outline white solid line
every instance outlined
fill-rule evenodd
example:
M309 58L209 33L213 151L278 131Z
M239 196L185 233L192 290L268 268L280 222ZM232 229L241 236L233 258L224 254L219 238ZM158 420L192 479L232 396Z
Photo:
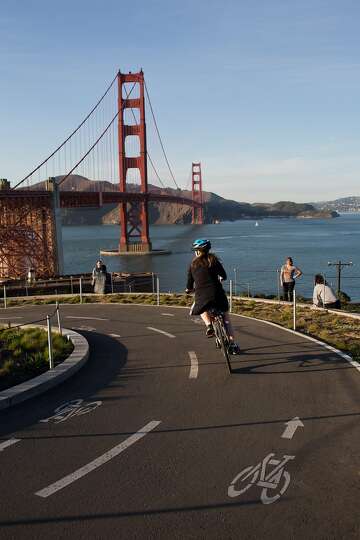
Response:
M174 314L170 313L161 313L161 315L166 316L174 317Z
M351 364L354 368L360 372L360 363L354 360L353 360L351 356L315 338L288 328L283 327L273 322L255 318L244 315L239 314L231 313L231 316L243 317L244 318L262 323L272 326L300 337L318 344L323 347L338 355L344 359Z
M80 316L66 316L66 318L75 319L79 319L94 320L107 321L110 319L94 317Z
M160 333L167 336L167 337L171 338L175 338L177 336L174 336L174 335L159 329L152 327L147 327L147 329Z
M72 473L66 476L60 480L35 493L35 495L46 498L81 478L112 459L118 455L158 426L162 421L151 421L141 429L121 443L108 451L91 462Z
M198 361L196 353L194 351L190 351L188 352L191 362L191 366L189 376L190 379L199 377L198 376Z
M121 336L117 334L109 334L109 336L116 338L120 338Z
M9 317L0 317L0 320L4 320L17 319L22 319L25 317L15 316L16 317L9 315Z
M17 439L13 438L6 441L1 444L0 445L0 452L4 450L6 448L20 441L22 439Z

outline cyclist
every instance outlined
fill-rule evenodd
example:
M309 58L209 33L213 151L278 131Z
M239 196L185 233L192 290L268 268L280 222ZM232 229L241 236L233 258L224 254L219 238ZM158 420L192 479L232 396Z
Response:
M214 332L209 311L212 308L221 311L224 315L224 320L230 341L229 350L229 354L239 354L240 350L238 345L234 340L234 332L229 317L229 308L228 301L220 280L226 280L226 273L220 261L216 255L209 252L211 248L211 242L206 239L197 239L192 243L192 248L195 252L195 256L192 261L188 271L186 294L195 291L195 302L191 311L191 315L200 315L206 326L206 336L210 338L214 336Z

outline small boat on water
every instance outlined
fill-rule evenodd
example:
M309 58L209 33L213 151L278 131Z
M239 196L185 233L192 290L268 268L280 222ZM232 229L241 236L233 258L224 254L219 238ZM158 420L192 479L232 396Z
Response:
M258 222L256 221L255 225L256 227L259 226Z

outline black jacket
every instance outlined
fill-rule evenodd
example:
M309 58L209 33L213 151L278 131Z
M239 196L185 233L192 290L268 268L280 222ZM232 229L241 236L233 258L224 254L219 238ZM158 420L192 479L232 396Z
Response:
M227 276L225 271L221 263L218 260L212 267L202 266L198 266L190 265L188 272L187 285L187 289L195 289L195 304L192 310L192 315L199 315L211 307L216 308L224 312L229 310L227 298L220 281L219 278L226 280Z

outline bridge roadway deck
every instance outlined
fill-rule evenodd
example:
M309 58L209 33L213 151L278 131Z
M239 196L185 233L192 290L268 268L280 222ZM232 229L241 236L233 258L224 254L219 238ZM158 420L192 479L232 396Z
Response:
M88 338L91 348L90 361L75 377L56 389L25 404L0 414L0 454L1 472L0 517L1 539L60 538L93 539L352 539L359 538L359 495L360 373L339 356L306 339L262 323L239 317L234 319L243 353L233 359L234 374L230 376L214 342L204 337L203 327L189 318L187 310L163 307L95 305L62 306L64 321L68 327L78 328ZM246 482L235 483L237 492L249 484L249 489L236 497L229 497L228 488L238 473L263 461L271 453L280 461L291 456L268 489L259 486L256 470ZM103 402L96 409L77 409L77 413L43 423L62 403L77 399ZM0 316L20 323L51 311L49 305L0 310ZM294 429L284 423L298 416L305 426ZM275 502L267 504L281 489L286 491ZM266 474L275 467L267 463Z
M202 203L198 201L175 194L163 193L149 191L148 193L111 191L70 191L60 190L60 206L64 208L93 207L99 207L105 204L117 204L122 202L139 201L149 201L180 204L195 207L201 207ZM52 193L44 190L33 190L0 190L0 199L35 199L39 200L43 198L47 199L52 197Z

